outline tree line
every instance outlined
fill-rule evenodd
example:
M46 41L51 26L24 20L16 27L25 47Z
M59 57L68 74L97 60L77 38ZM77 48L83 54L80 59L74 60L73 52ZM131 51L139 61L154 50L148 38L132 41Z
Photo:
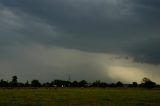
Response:
M146 77L142 79L141 83L139 84L136 82L131 83L133 84L125 84L120 81L119 81L115 83L110 83L102 82L99 80L96 81L92 83L87 82L86 80L76 81L70 82L72 81L58 80L54 80L50 82L42 83L38 80L32 80L31 82L27 81L24 83L18 82L18 78L17 76L13 76L11 81L0 80L0 87L140 87L149 88L160 87L160 86L156 84L156 83L152 81L148 78L146 78Z

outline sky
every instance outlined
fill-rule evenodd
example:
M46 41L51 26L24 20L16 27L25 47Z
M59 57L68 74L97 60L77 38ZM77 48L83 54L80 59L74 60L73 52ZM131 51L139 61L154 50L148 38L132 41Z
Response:
M160 83L160 28L160 0L0 0L0 79L11 80L12 75L17 75L19 81L23 81L37 79L43 82L58 79L67 80L69 75L70 75L72 81L75 80L79 81L81 80L94 81L99 80L107 82L114 82L121 81L127 83L135 81L140 83L143 77L147 77L156 82Z

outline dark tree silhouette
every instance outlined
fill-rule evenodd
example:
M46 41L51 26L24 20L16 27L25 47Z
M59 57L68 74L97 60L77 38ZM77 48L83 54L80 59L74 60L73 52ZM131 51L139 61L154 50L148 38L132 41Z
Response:
M149 78L145 77L144 77L141 82L144 83L149 82L147 81L151 81Z
M69 87L71 82L69 81L59 80L55 80L51 82L52 87L53 86L62 87Z
M118 87L123 87L123 83L119 81L116 83L117 88Z
M116 84L115 83L111 83L110 85L109 83L109 87L116 87Z
M108 87L108 84L104 82L101 82L100 85L100 87L104 87L102 88L107 87Z
M56 80L52 81L52 83L53 86L62 87L63 85L63 81L61 80Z
M8 81L4 81L3 78L0 82L0 87L8 87L9 85Z
M18 85L18 80L17 76L13 76L12 78L11 85L13 87L17 87Z
M30 85L28 79L24 85L25 87L29 87Z
M79 85L77 81L73 81L71 85L73 87L78 87Z
M148 81L143 85L147 88L152 88L156 87L156 83L151 81Z
M40 84L39 80L32 80L31 82L31 86L34 87L40 87L41 86L41 82Z
M27 79L26 83L22 83L18 82L18 79L16 75L14 76L13 76L11 81L7 82L9 81L0 80L0 87L138 87L136 86L141 87L150 88L159 87L159 85L155 85L157 84L149 79L150 78L144 77L142 80L141 84L137 84L137 82L133 82L132 84L123 84L122 82L118 81L117 83L113 83L109 84L104 82L102 82L99 80L96 81L92 83L87 83L87 81L86 80L82 80L78 82L77 81L69 82L71 81L61 80L55 80L51 82L42 83L42 84L38 81L40 80L32 80L30 84L29 83Z
M98 80L94 82L93 81L93 86L96 87L100 87L101 83L101 82L102 81Z
M132 87L137 87L138 86L137 82L133 82L132 85Z
M51 87L51 84L49 82L43 83L42 87L43 86L44 87Z
M156 87L156 83L152 81L148 78L146 78L146 77L142 79L141 87L142 86L146 88L152 88Z
M85 87L86 85L87 84L88 84L86 80L83 80L79 82L79 86L81 87Z

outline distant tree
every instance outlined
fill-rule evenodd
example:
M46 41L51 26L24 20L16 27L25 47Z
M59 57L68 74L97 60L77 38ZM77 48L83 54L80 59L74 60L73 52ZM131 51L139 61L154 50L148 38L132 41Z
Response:
M71 85L73 87L78 87L79 85L77 81L73 81Z
M17 87L18 85L18 80L17 76L13 76L12 78L11 85L13 87Z
M24 87L26 85L23 83L18 83L18 85L16 86L20 87Z
M25 87L29 87L30 85L28 79L24 85Z
M141 82L141 83L145 83L152 80L148 79L150 78L144 77Z
M50 87L50 83L49 82L43 83L42 87L43 86L44 87Z
M142 86L146 88L152 88L156 87L156 83L152 81L148 78L144 77L142 80L141 86Z
M3 79L1 80L0 81L0 87L8 87L9 85L8 81L4 81Z
M117 88L118 87L123 87L123 83L119 81L116 83Z
M109 83L109 87L116 87L116 84L115 83L111 83L110 85Z
M86 80L83 80L79 82L79 86L81 87L85 87L86 85L87 84L88 84Z
M64 83L65 87L70 87L71 86L71 82L69 81L64 81L65 85Z
M145 81L144 87L147 88L152 88L156 87L156 83L151 81L147 81L146 83Z
M103 87L108 87L108 84L104 82L101 82L100 85L100 87L105 88Z
M60 80L55 80L51 82L52 87L53 86L60 87L70 87L71 83L70 81Z
M40 84L39 80L32 80L31 82L31 86L34 87L41 87L41 82Z
M52 81L52 83L53 86L62 87L63 85L63 81L61 80L56 80Z
M137 87L138 86L137 82L133 82L132 85L132 87Z
M155 86L159 88L160 88L160 87L159 83L158 85Z
M101 82L102 81L98 80L94 82L93 81L93 86L96 87L100 87L101 83Z

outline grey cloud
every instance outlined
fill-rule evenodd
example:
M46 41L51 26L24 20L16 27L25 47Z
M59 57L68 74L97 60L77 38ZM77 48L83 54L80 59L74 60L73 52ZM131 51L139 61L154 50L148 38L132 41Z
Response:
M9 0L1 0L1 4L5 7L13 11L15 15L20 16L23 14L27 15L23 17L24 28L20 29L20 33L18 33L24 37L15 37L17 35L17 30L13 32L15 41L25 38L22 42L37 42L45 44L50 46L54 45L69 48L79 49L83 51L96 52L100 52L113 53L117 54L122 53L135 57L135 61L141 60L148 63L154 63L159 64L158 58L159 49L156 45L160 43L151 43L159 40L159 31L160 23L159 19L160 17L159 8L160 2L155 0L156 1L146 0L99 0L77 0L79 1L71 0L56 0L52 1L48 0L15 0L17 1ZM149 49L153 47L155 49ZM148 58L149 55L153 55L151 56ZM56 37L53 35L58 35ZM53 29L56 28L56 31Z
M72 80L80 80L85 79L89 81L93 81L97 79L99 79L111 81L108 77L107 79L105 74L104 76L101 68L96 62L97 58L99 58L98 54L87 53L71 49L67 49L56 47L52 47L52 48L39 45L21 46L23 45L16 47L9 51L12 52L12 58L11 58L0 63L1 69L2 70L4 70L0 72L1 73L0 77L2 77L6 79L6 76L10 76L15 74L19 76L21 81L24 81L28 79L30 80L36 78L36 79L40 79L42 81L50 81L57 78L57 79L61 78L62 79L67 80L69 73L72 77ZM98 74L97 76L97 72L98 70Z
M102 53L90 53L72 49L68 49L57 47L47 47L43 45L35 44L36 45L32 45L34 44L26 46L20 45L11 49L10 52L12 52L12 56L13 57L8 60L3 61L0 65L2 71L0 71L0 77L2 78L9 79L12 75L16 75L18 76L20 81L24 81L28 80L37 79L44 82L47 81L51 81L55 79L60 79L67 80L69 73L71 76L71 80L82 80L84 79L91 82L99 79L103 81L110 82L115 82L119 80L123 81L124 82L130 82L135 81L140 82L143 76L144 77L148 77L159 83L159 76L160 72L158 71L160 66L159 65L155 67L154 65L144 64L135 63L130 59L115 59L113 58L117 55Z

